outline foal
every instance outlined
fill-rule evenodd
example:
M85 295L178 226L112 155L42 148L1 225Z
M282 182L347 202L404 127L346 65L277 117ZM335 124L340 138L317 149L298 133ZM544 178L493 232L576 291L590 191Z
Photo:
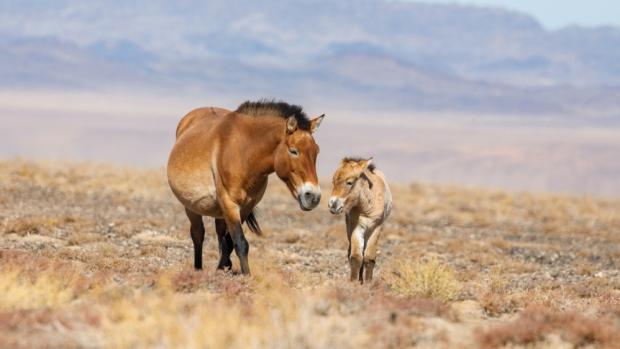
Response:
M390 214L392 206L392 197L386 180L382 172L375 168L371 158L366 159L346 157L342 160L333 177L333 190L328 204L331 214L338 214L344 211L346 216L346 224L347 236L349 241L348 256L350 267L350 280L363 282L372 280L377 250L377 241L381 231L382 225Z

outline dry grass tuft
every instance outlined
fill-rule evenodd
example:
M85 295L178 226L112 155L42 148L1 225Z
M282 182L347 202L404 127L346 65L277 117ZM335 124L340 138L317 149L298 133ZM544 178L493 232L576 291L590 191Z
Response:
M505 276L503 276L501 268L493 268L491 272L490 279L488 286L481 298L481 304L486 314L490 316L498 316L507 313L511 313L517 310L518 305L514 297L508 294L508 284Z
M22 236L29 234L39 234L41 233L63 225L70 224L76 222L75 218L68 216L64 216L62 217L21 217L13 219L9 219L5 222L3 230L5 234L16 234Z
M0 310L38 309L39 308L55 308L66 304L72 301L75 297L75 288L78 282L78 276L65 268L62 273L52 269L45 269L32 275L23 269L13 265L2 267L0 275L0 306Z
M434 257L426 262L418 261L413 263L409 262L400 262L387 278L387 282L390 288L397 293L409 297L422 297L439 300L445 302L455 299L458 295L461 288L460 284L455 277L454 273L450 267L441 263Z
M67 243L70 245L82 245L94 242L101 241L104 237L100 234L88 232L83 232L79 231L71 234L67 239Z

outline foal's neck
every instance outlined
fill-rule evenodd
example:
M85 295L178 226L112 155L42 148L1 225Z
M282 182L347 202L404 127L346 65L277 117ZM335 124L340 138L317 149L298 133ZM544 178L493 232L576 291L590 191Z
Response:
M374 203L374 196L372 191L372 187L374 184L371 178L365 173L364 175L359 179L363 181L360 186L356 194L357 198L356 206L360 209L361 213L373 208Z

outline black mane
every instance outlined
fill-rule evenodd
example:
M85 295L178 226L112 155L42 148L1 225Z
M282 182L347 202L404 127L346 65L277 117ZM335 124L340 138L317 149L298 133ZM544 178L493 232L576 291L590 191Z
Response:
M359 162L364 160L368 160L368 159L357 156L348 156L344 158L343 161L348 162ZM372 161L368 167L368 169L369 171L374 173L374 171L376 168L374 161L373 162Z
M301 106L297 105L289 104L285 102L266 99L262 99L257 101L247 101L241 104L236 110L237 112L253 116L277 116L285 119L293 115L297 121L297 127L303 130L310 130L311 125L308 117Z

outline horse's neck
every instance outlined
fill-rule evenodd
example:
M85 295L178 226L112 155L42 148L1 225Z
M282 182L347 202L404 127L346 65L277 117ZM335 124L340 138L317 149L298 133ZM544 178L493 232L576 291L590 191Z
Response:
M243 138L244 145L243 148L246 153L244 157L250 160L247 165L249 172L256 176L261 177L266 176L274 172L274 164L275 152L283 137L284 137L283 128L278 127L277 120L275 122L272 118L262 117L254 117L245 129L245 134Z

